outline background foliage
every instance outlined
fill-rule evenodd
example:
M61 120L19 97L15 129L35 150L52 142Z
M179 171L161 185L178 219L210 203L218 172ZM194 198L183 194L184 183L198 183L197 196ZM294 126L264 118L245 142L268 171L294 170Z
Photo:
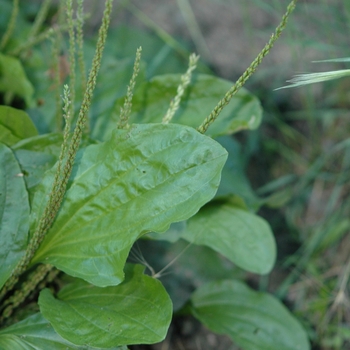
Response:
M321 85L272 92L295 73L301 71L342 68L344 64L310 65L309 61L347 56L350 7L346 2L320 1L300 3L281 43L247 86L262 102L264 114L262 127L258 130L240 133L234 139L223 137L218 139L230 153L229 160L224 169L222 182L213 206L224 217L229 217L232 225L248 212L236 208L256 210L270 223L277 240L278 261L271 275L258 277L231 265L237 255L233 248L215 247L227 260L208 249L190 246L170 269L171 275L160 278L172 297L175 310L180 310L194 288L201 286L191 299L193 314L212 330L220 332L206 317L202 302L211 296L204 286L213 286L218 271L224 271L222 278L233 277L244 280L261 292L269 291L287 304L306 328L314 344L321 349L344 349L350 344L350 313L347 292L349 273L349 202L347 197L349 185L349 142L347 137L348 85L346 80L325 83ZM93 139L106 140L111 132L104 127L104 118L115 118L132 71L135 51L142 41L144 62L139 76L132 116L133 120L161 118L166 110L158 110L176 90L178 77L158 75L184 72L188 53L194 46L213 70L224 78L235 79L257 53L272 31L272 26L288 2L252 0L229 3L215 0L201 4L179 1L174 5L163 1L159 4L136 3L136 8L127 1L114 12L116 27L111 31L104 60L91 111L91 129ZM37 102L43 91L52 90L53 81L46 77L51 75L45 63L50 60L49 44L38 54L34 49L26 59L26 79L16 62L6 62L6 57L0 56L0 66L13 65L19 84L13 84L4 73L0 82L0 90L20 97L12 101L15 107L29 106L28 112L41 135L55 128L54 95L41 106ZM57 161L58 148L62 141L59 134L51 134L48 140L36 135L36 130L26 117L22 118L21 134L12 134L6 123L11 112L8 108L2 115L0 133L10 140L21 163L30 175L28 202L43 172ZM182 240L174 246L157 240L153 243L143 242L133 249L137 259L157 272L182 251L185 244ZM240 13L236 37L221 35L217 41L205 21L209 21L200 9L205 7L219 18L217 11ZM261 117L260 106L253 97L243 91L242 98L252 100L250 107L258 117L252 121L238 118L238 124L225 125L225 115L209 135L221 135L220 129L255 129ZM181 224L172 226L166 240L171 241L181 237L191 243L199 238L191 236L191 227L210 225L205 206L197 217L189 221L185 234ZM203 109L204 117L207 106L195 97L204 92L191 88L179 116L187 120L186 114ZM206 80L202 86L215 101L226 91L225 82L216 86L209 76L196 75L193 81ZM33 18L37 9L35 1L23 7L23 17L19 17L15 37L20 40L28 19ZM233 286L216 285L221 299L225 298L226 288L256 300L258 294L237 282ZM169 27L152 6L166 13L173 13L173 5L182 25ZM239 266L258 273L258 262L241 257ZM4 11L0 23L1 29L7 25L6 10L10 11L11 2L2 0L0 4ZM40 149L40 142L53 151L45 156L32 153ZM95 43L87 41L86 56L90 61ZM32 315L38 330L46 322L38 315ZM213 247L209 232L199 243ZM187 340L179 335L185 331L181 326L174 336L180 343ZM194 17L184 16L186 3L194 10ZM43 307L51 295L46 290L39 301ZM73 290L84 287L72 284L62 291L64 300L66 291ZM271 309L277 306L263 293L261 304L272 303ZM231 181L226 181L225 171L240 184L239 188ZM240 195L232 203L225 201L228 194ZM51 329L41 339L58 337ZM210 69L203 64L197 72L210 73ZM230 107L235 112L241 110L238 101ZM232 310L227 308L228 318L237 312L232 304ZM26 323L13 326L29 332ZM34 142L18 141L30 136L36 137ZM237 344L244 347L244 340L235 339ZM268 260L276 251L266 251ZM184 275L191 277L191 282L184 282ZM94 16L89 29L94 32ZM171 35L164 34L161 28L166 28ZM215 338L217 342L225 343L225 339ZM1 152L6 157L8 153L5 147ZM247 220L257 220L254 214ZM190 261L192 253L198 258ZM12 96L4 95L4 102ZM150 82L141 83L146 77ZM231 51L222 52L224 47ZM246 172L252 184L245 177ZM279 344L279 348L289 348Z

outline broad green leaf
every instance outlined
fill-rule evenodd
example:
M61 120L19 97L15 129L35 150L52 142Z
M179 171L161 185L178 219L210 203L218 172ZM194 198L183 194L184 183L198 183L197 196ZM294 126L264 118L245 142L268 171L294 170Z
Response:
M37 135L37 131L33 123L27 113L21 110L6 106L0 106L0 142L1 142L9 146L11 146L21 140Z
M229 89L233 83L208 75L201 74L196 76L192 84L185 95L179 109L171 122L191 126L195 128L199 126ZM130 121L136 123L156 123L161 121L167 110L170 102L175 96L180 80L181 75L177 74L170 74L155 77L148 82L144 83L137 88L133 97L133 106ZM208 130L206 134L213 137L233 133L243 129L255 129L259 126L262 116L262 112L260 104L257 98L244 89L241 89L233 98L230 103L222 112L220 116ZM114 113L110 116L98 120L96 126L98 130L102 130L102 124L106 133L94 136L103 139L108 138L111 123L115 124L120 113L120 109L124 102L124 98L121 98L116 101Z
M144 267L140 265L128 265L126 267L126 277L121 285L103 288L93 286L80 280L63 288L58 294L59 299L55 299L47 288L40 293L39 302L40 308L45 318L49 320L56 331L63 337L78 345L85 345L97 347L109 347L118 345L147 344L159 342L165 338L172 316L172 303L162 284L158 280L143 274Z
M192 216L207 202L214 196L220 181L220 174L227 156L226 151L215 141L189 127L173 124L149 124L147 125L135 125L128 131L116 131L108 142L86 147L77 161L73 173L73 181L68 189L63 205L54 223L33 259L33 263L41 262L50 263L69 274L86 280L91 283L99 286L118 285L123 279L123 267L131 246L142 235L148 232L165 232L171 223L185 220ZM35 226L36 219L35 214L41 211L52 176L51 170L39 186L34 198L32 223L31 227Z
M223 255L240 267L251 272L262 274L269 273L274 264L276 256L276 246L273 234L267 222L263 219L254 214L248 212L237 207L229 202L218 202L214 201L205 206L194 216L188 220L186 230L183 231L181 237L193 243L205 245L215 250Z
M222 171L220 184L217 192L215 196L215 200L229 200L232 204L234 200L237 207L244 209L256 210L263 202L254 193L247 178L244 173L243 162L241 158L240 144L230 136L223 136L216 139L228 152L228 158ZM161 240L165 240L170 242L174 242L181 238L181 234L186 228L187 222L182 222L173 224L166 233L160 235L158 234L150 233L149 235L152 239Z
M66 340L56 333L51 324L39 313L37 313L29 317L22 321L0 331L0 349L23 350L87 350L97 350L97 347L91 348L91 347L75 345ZM108 350L126 350L126 347L112 347Z
M212 331L222 334L228 335L238 346L244 350L309 350L310 348L306 333L300 324L280 301L268 294L254 291L241 282L236 280L226 280L211 283L204 285L195 291L191 299L193 315Z
M6 146L0 143L0 234L0 286L1 288L10 275L13 269L24 254L26 248L29 226L29 206L28 195L22 173L18 163L12 151Z
M4 93L5 102L10 102L12 97L16 95L24 99L27 107L34 105L33 97L34 89L32 85L28 79L20 61L16 58L2 54L0 52L0 92ZM7 98L10 101L6 101Z

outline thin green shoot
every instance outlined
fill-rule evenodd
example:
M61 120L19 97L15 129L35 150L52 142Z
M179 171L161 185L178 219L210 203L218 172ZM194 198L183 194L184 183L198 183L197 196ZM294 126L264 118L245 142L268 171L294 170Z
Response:
M128 121L131 115L132 101L134 90L136 83L136 79L138 75L140 68L140 63L141 57L142 47L139 47L136 52L136 55L133 68L133 73L131 78L127 89L127 93L125 98L123 107L121 109L120 116L117 127L120 129L127 129L128 127Z
M15 25L19 10L19 0L14 0L13 3L13 7L11 15L6 30L1 39L0 46L0 50L2 50L4 48L11 37L13 32L15 28Z
M181 12L193 41L199 53L206 59L210 62L211 60L211 54L197 21L192 9L190 2L187 0L177 0L178 6Z
M166 124L169 123L175 114L179 107L181 100L186 88L190 83L192 75L192 73L195 69L196 68L199 57L198 55L192 54L189 58L189 65L187 70L186 73L181 76L181 81L177 89L177 93L175 97L170 103L170 105L164 117L163 118L162 123Z
M295 76L291 79L286 81L291 84L290 85L281 87L274 90L278 90L288 88L298 87L311 84L323 82L327 81L341 78L346 77L350 75L350 69L346 69L344 70L338 70L325 72L313 73L300 74Z

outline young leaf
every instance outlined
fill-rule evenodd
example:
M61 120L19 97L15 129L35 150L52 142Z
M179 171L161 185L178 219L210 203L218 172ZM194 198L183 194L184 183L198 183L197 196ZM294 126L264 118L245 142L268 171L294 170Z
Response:
M3 144L0 143L0 235L0 286L1 288L10 275L13 269L24 254L26 248L29 225L29 204L28 195L22 173L19 165L14 155L10 149Z
M187 227L182 233L181 237L196 244L203 244L215 250L223 255L240 267L251 272L262 274L268 273L272 268L274 264L276 256L276 246L273 234L267 222L260 217L238 208L234 205L228 202L211 202L205 206L194 216L187 221Z
M309 350L310 348L306 333L300 324L278 300L269 294L253 291L242 282L235 280L225 280L207 284L196 290L191 299L193 315L211 330L218 333L227 335L240 347L245 350Z
M40 308L45 318L49 320L56 331L63 337L76 344L107 348L118 345L139 344L147 344L159 342L165 338L172 316L172 303L163 286L158 280L143 274L144 267L140 265L127 265L126 266L126 277L123 283L117 286L102 288L93 286L81 280L75 282L63 288L58 294L59 299L55 299L47 288L40 293L39 302Z
M28 108L34 105L33 96L34 92L34 88L28 79L21 63L19 60L11 56L7 56L0 53L0 91L5 93L10 93L18 96L24 99L24 100Z
M209 114L218 101L227 91L233 83L208 75L201 74L194 77L193 85L188 87L188 93L184 93L183 100L177 112L171 122L191 126L195 128L199 126L202 122L204 117ZM160 122L168 109L170 101L176 94L177 88L180 83L181 75L172 74L155 77L150 81L144 83L137 88L133 97L133 112L131 113L130 122L139 123L155 123ZM262 114L262 110L259 102L257 98L246 90L243 89L235 95L230 103L223 111L216 123L212 125L206 134L213 137L221 135L231 134L243 129L256 129L260 124ZM123 98L116 100L115 111L111 116L107 116L98 120L96 126L96 130L105 130L104 134L99 133L93 136L97 138L106 139L110 132L110 127L106 127L112 122L115 123L124 99Z
M73 170L73 181L69 187L62 207L54 223L33 259L33 263L42 262L49 263L71 275L79 277L99 286L118 285L123 279L123 269L126 258L133 243L142 235L148 232L165 232L171 223L187 219L193 215L214 196L219 184L221 171L228 154L217 142L189 127L173 124L145 124L134 126L128 131L122 130L116 131L108 142L89 146L84 149ZM35 226L37 213L40 213L52 176L51 170L38 187L34 200L31 228Z
M0 106L0 141L8 146L11 146L21 140L30 137L37 135L38 133L33 123L27 113L21 110L6 106Z
M29 350L38 349L63 350L97 350L99 349L85 346L84 347L73 344L63 338L57 334L49 322L39 313L37 313L29 317L22 321L0 331L0 348L3 349ZM108 350L126 350L126 347L112 347Z

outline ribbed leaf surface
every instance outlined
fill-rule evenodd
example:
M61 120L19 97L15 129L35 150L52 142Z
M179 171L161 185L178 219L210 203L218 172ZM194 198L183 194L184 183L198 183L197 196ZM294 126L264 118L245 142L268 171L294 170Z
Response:
M163 232L168 229L171 223L187 219L193 215L214 196L219 184L221 171L228 154L218 143L189 127L178 125L148 124L135 126L129 131L116 132L108 142L87 147L78 161L74 170L74 177L55 222L35 256L33 262L43 262L50 263L69 274L79 277L99 286L118 285L123 279L123 269L126 258L132 245L138 237L150 231ZM52 176L51 171L47 176L34 199L34 213L40 213ZM32 228L37 218L33 216Z
M143 274L144 267L139 265L126 265L126 277L121 285L103 288L93 286L80 280L65 287L58 294L59 299L55 299L48 289L41 292L39 300L40 309L46 319L48 319L56 331L63 337L76 344L107 348L115 346L138 344L155 343L164 339L172 317L172 303L163 286L158 280Z

